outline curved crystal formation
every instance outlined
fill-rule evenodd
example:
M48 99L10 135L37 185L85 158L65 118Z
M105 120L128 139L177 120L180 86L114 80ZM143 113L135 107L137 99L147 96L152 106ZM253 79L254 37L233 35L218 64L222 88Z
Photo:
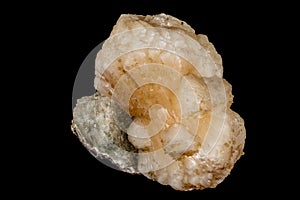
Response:
M96 58L94 87L97 91L97 97L83 97L77 104L74 110L73 128L83 143L96 157L107 158L118 168L129 173L140 173L151 179L179 190L186 190L210 188L215 187L228 176L235 163L243 153L246 134L243 119L236 113L230 109L233 99L230 85L223 77L223 70L221 57L205 35L196 35L194 30L186 23L169 15L161 14L152 16L130 15L121 15L110 36L104 43Z

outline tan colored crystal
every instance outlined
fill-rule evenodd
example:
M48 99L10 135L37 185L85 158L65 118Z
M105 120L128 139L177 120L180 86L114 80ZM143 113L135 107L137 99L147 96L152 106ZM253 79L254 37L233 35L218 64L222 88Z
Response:
M243 153L244 144L246 135L243 119L229 108L234 100L231 91L231 86L223 77L222 59L205 35L196 35L194 30L186 23L169 15L161 14L152 16L130 15L121 15L110 36L103 45L97 56L95 71L96 76L94 84L97 91L118 103L120 107L134 119L126 130L129 142L137 149L137 171L161 184L168 185L178 190L186 190L210 188L215 187L228 176L235 163Z

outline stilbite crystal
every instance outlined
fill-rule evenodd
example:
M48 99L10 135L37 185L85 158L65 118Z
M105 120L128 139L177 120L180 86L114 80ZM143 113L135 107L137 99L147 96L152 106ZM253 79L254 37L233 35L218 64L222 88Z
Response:
M97 91L96 96L84 97L78 101L73 113L74 118L72 127L82 142L96 157L109 159L113 165L123 171L131 173L140 173L153 180L165 185L169 185L177 190L186 190L210 188L215 187L228 176L235 163L243 153L246 134L243 119L230 109L233 99L230 85L223 77L222 59L205 35L196 35L194 30L186 23L168 15L162 14L151 16L131 15L121 15L110 36L104 43L96 58L94 87Z

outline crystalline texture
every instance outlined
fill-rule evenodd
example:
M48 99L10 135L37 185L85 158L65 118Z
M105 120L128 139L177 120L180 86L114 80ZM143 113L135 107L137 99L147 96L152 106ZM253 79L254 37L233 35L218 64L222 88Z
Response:
M109 159L112 163L122 170L130 173L140 173L151 179L179 190L186 190L210 188L215 187L228 176L235 163L243 153L244 144L246 135L243 119L229 108L234 100L231 91L231 86L223 77L222 59L205 35L196 35L194 30L186 23L168 15L161 14L152 16L130 15L121 15L110 36L103 45L96 58L94 87L97 91L97 97L84 97L78 102L74 112L73 128L83 143L96 157Z

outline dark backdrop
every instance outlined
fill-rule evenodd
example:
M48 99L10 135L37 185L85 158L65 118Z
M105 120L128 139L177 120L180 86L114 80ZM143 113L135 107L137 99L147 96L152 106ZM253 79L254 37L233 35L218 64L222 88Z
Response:
M280 179L284 174L281 166L286 166L288 162L277 161L279 156L281 160L290 160L280 153L282 148L281 139L276 133L281 131L281 118L277 118L274 109L282 109L280 98L272 98L280 95L279 89L283 81L278 77L278 73L269 73L275 70L274 59L280 58L280 54L273 42L278 41L287 28L278 11L285 8L280 5L272 5L264 6L258 3L209 3L190 1L116 1L101 3L86 3L55 4L27 5L30 9L25 8L20 16L13 20L12 26L18 26L18 38L21 42L22 52L30 54L21 58L27 63L26 72L31 74L21 85L28 83L24 99L29 103L24 105L27 115L23 117L31 122L21 127L19 143L26 146L9 158L17 163L7 184L21 193L41 197L78 197L86 199L94 197L98 199L113 198L182 198L233 197L258 197L262 194L268 194L280 192L287 184ZM158 14L164 12L187 22L199 33L207 35L223 59L224 77L233 85L234 103L231 107L244 118L247 132L245 152L228 177L214 189L207 189L202 191L182 192L176 191L167 186L163 186L142 176L127 174L107 167L99 162L86 150L72 133L70 128L72 117L72 90L78 69L91 50L108 37L119 16L124 13L139 14ZM21 64L19 74L23 73ZM13 59L22 59L17 56ZM33 108L39 112L33 112Z

